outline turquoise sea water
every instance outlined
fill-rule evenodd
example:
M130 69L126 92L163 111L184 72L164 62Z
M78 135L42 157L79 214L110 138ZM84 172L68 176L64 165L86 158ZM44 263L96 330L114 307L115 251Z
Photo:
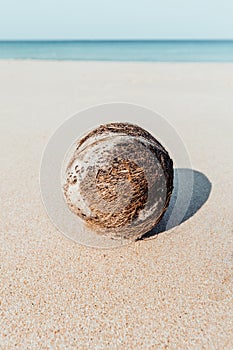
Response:
M0 59L31 59L54 60L113 61L140 61L163 62L233 62L233 41L7 41L0 41Z

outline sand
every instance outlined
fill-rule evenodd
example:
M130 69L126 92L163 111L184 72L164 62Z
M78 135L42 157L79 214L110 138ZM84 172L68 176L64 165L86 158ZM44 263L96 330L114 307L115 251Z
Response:
M233 161L233 64L167 64L145 63L59 62L13 61L0 61L0 188L1 278L0 349L233 349L232 269L233 265L232 196ZM113 249L98 249L81 246L63 236L52 224L46 214L41 201L39 183L40 162L44 148L54 130L69 116L81 109L91 105L113 101L122 101L140 104L153 109L164 115L180 134L190 154L195 176L195 194L189 213L182 224L157 235L152 239Z

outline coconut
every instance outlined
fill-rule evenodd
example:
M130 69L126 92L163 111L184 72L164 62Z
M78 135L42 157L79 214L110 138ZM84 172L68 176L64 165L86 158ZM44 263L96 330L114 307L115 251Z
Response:
M70 155L66 170L63 188L65 200L70 210L81 219L90 228L98 234L114 239L123 239L136 240L157 225L168 207L173 188L173 163L166 150L150 133L139 126L127 123L112 123L101 125L88 133L76 142L75 151Z

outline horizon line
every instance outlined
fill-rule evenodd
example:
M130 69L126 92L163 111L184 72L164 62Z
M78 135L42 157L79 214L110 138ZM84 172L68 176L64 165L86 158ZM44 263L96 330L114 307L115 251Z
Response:
M194 39L182 38L180 39L0 39L0 42L140 42L155 42L168 41L166 42L194 41L202 42L207 41L233 41L233 38L229 39L219 38L221 39L215 39L211 38L211 39L206 38L200 39Z

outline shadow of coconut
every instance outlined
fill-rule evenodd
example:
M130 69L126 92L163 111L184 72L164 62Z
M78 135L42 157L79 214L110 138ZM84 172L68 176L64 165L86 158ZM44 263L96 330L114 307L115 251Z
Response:
M202 173L196 170L189 169L183 168L174 169L174 187L173 192L168 209L167 210L159 224L155 226L152 230L148 232L141 237L142 241L144 239L151 238L156 235L177 226L192 217L203 205L207 200L210 194L212 185L207 177Z

